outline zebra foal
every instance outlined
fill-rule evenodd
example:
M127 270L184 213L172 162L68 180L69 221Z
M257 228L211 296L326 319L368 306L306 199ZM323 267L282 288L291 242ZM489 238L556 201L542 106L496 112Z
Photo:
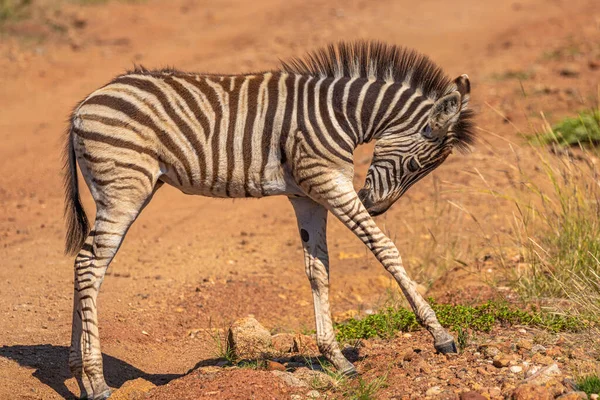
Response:
M106 399L111 391L104 381L98 329L96 300L105 272L132 223L160 186L167 183L188 194L230 198L288 195L295 212L304 252L305 266L313 294L318 348L343 374L355 375L355 368L342 354L333 332L329 300L329 267L326 237L326 216L331 213L364 242L400 286L423 326L432 334L438 352L457 352L453 341L407 275L395 244L381 232L371 217L385 212L408 188L442 163L454 148L466 149L473 139L471 113L467 108L471 88L466 74L450 81L432 61L414 51L377 42L335 44L284 64L277 70L245 75L206 75L167 70L153 71L138 69L120 76L85 98L72 112L66 151L65 179L67 228L66 253L77 254L75 261L73 328L69 364L84 398ZM376 140L373 159L364 186L357 194L353 188L353 151L359 144ZM80 200L77 176L77 164L96 204L96 217L91 230Z

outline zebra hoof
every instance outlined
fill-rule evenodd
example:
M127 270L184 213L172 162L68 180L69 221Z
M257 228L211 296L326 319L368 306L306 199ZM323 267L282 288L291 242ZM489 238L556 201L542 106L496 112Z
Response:
M451 341L440 344L438 344L434 345L435 348L439 353L444 354L457 354L458 352L456 345L453 339Z
M111 391L109 390L107 390L95 396L94 395L93 400L104 400L109 399L111 395Z

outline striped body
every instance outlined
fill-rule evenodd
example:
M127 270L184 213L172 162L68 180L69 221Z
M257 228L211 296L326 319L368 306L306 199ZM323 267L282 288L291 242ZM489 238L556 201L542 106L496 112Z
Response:
M355 374L354 366L342 355L334 334L328 297L329 267L326 238L326 218L330 212L352 231L371 251L401 287L421 323L430 331L440 352L455 352L455 344L404 270L396 245L379 230L372 217L385 211L415 183L441 164L455 148L465 147L471 140L468 104L470 88L466 75L450 82L432 62L418 53L378 43L341 44L311 55L307 61L295 60L282 66L282 70L249 75L218 76L187 73L171 70L155 71L139 70L120 76L88 96L73 111L67 144L66 176L67 252L77 252L75 263L73 328L69 364L84 396L103 400L111 393L104 380L98 330L96 299L105 273L130 226L164 182L188 194L232 198L288 195L295 212L304 251L305 267L313 292L318 348L342 374ZM357 145L376 139L374 155L363 189L356 193L353 186L353 153ZM96 203L96 217L91 230L79 197L77 164Z
M122 76L88 96L75 111L73 122L77 154L84 159L94 176L102 174L103 162L110 164L114 148L107 148L108 157L93 157L109 144L124 152L123 156L132 166L137 165L147 178L145 184L152 185L158 178L189 194L197 194L215 197L257 197L285 194L301 194L284 162L292 157L295 132L303 132L308 140L319 145L319 152L324 158L352 162L352 152L357 145L371 140L377 131L385 128L401 115L410 123L428 110L431 104L412 89L396 83L383 83L366 79L350 79L318 78L295 75L280 72L237 76L205 76L173 72L133 73Z

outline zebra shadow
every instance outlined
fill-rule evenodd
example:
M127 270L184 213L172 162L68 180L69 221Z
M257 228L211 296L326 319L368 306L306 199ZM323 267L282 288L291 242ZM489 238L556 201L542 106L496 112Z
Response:
M78 397L67 388L64 382L72 377L68 367L69 348L65 346L56 346L47 344L41 345L24 345L4 346L0 347L0 356L15 361L23 367L36 369L32 375L42 383L48 386L65 399L77 399ZM179 374L149 374L123 361L109 355L103 354L104 373L107 384L113 388L119 388L127 381L138 378L142 378L158 386L163 385L174 379L183 376Z

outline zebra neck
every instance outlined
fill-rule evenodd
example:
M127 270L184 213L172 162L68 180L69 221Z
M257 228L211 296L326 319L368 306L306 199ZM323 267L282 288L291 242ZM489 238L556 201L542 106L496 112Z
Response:
M328 78L316 80L316 87L320 81L322 86L327 86L327 98L325 103L332 109L330 113L331 119L336 126L334 127L340 134L345 135L344 139L352 145L353 149L359 145L377 139L392 125L400 121L410 119L410 114L415 111L410 106L419 93L404 83L363 78L345 78Z

